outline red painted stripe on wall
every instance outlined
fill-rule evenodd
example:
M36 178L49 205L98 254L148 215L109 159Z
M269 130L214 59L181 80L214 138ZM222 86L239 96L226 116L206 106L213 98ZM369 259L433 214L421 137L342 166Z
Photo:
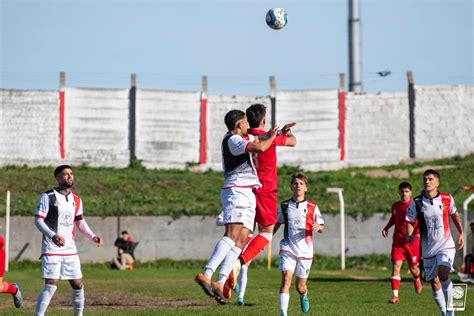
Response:
M200 127L200 158L199 162L201 165L206 164L207 160L207 155L206 151L207 143L207 99L201 99L201 106Z
M60 155L60 159L63 160L65 159L65 92L60 90L59 95L59 126L59 135Z
M340 160L343 161L345 160L345 92L343 91L339 91L338 95L339 105L339 140L340 156Z

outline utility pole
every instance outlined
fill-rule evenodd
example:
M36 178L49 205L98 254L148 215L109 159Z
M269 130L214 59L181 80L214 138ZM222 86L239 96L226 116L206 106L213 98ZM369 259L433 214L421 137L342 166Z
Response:
M360 5L359 0L348 0L349 8L349 67L349 92L362 92L361 65L361 32L360 9Z

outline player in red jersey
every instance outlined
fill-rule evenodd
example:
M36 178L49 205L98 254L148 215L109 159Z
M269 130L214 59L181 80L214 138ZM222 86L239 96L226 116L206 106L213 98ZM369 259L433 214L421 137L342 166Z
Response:
M22 294L19 285L15 283L11 284L3 280L4 273L5 269L5 242L3 236L0 235L0 293L7 294L11 294L13 297L14 304L16 308L22 307L23 301Z
M240 262L243 265L256 257L272 239L273 231L277 218L277 205L278 191L277 165L276 146L285 146L294 147L296 144L296 137L292 134L291 129L296 123L289 123L284 126L279 133L268 150L253 156L257 170L258 177L263 187L254 190L256 197L256 213L255 220L258 224L259 234L253 237L249 244L240 257ZM246 115L250 126L249 133L261 139L266 136L264 129L266 122L266 107L261 104L252 104L246 111Z
M420 294L422 290L422 286L420 278L420 271L418 267L420 250L420 234L418 228L415 230L412 241L408 243L406 236L406 212L411 202L412 186L407 182L402 182L399 186L400 201L393 203L392 208L392 214L389 221L382 231L383 237L387 237L389 228L395 225L395 229L393 235L393 239L391 255L392 265L392 274L391 281L393 298L387 302L394 304L399 303L398 293L401 279L400 272L403 263L406 259L414 279L414 285L416 293Z

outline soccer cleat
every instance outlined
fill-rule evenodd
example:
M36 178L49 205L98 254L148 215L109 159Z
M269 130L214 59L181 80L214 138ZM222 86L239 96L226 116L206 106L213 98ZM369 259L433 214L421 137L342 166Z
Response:
M300 296L301 309L303 313L307 313L309 311L310 307L309 301L307 295L308 294L305 294Z
M214 292L213 294L211 283L209 279L201 273L199 273L194 279L194 280L202 289L205 293L206 294L211 297L214 297Z
M414 282L415 291L417 294L421 294L422 290L422 286L421 279L419 278L417 279L415 279Z
M226 299L230 299L231 297L232 290L231 287L231 282L229 282L229 279L227 279L224 285L223 290L223 294Z
M243 306L244 304L244 299L240 297L238 297L236 303L238 306Z
M219 304L224 305L226 304L226 299L224 295L222 286L218 283L217 282L213 282L211 286L214 298Z
M15 307L17 308L21 308L23 304L23 299L21 291L19 284L15 283L13 284L17 289L17 290L15 294L12 294Z
M387 302L391 304L395 304L399 303L399 298L397 296L393 296L392 299L391 299Z

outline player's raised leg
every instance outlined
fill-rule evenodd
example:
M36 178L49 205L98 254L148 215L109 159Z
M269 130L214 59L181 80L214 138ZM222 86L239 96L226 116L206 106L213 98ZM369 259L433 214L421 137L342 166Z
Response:
M5 268L5 262L6 258L5 251L5 245L4 238L0 235L0 293L11 294L13 297L14 304L16 308L22 307L23 301L22 293L18 284L12 284L2 280L3 279Z

